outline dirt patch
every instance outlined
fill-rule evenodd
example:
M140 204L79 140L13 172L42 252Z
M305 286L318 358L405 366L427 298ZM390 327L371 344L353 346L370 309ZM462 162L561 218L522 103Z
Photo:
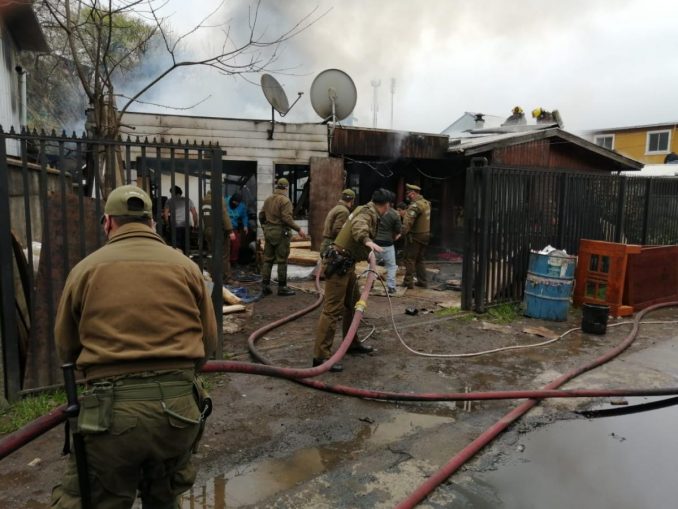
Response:
M209 377L215 410L209 421L196 462L201 470L193 491L184 498L184 507L296 507L391 507L461 448L516 403L508 401L473 402L470 409L452 402L418 403L389 403L336 396L312 390L288 381L241 374L218 374ZM416 356L407 351L390 329L390 309L386 297L371 297L360 336L375 328L368 342L376 348L376 355L350 356L344 360L344 372L324 375L322 380L365 388L410 392L430 392L527 388L539 388L559 374L591 359L620 342L628 329L620 326L599 337L576 332L548 346L466 359L441 359ZM572 311L567 322L558 323L519 318L500 331L483 329L483 317L473 320L456 316L436 317L435 290L414 290L392 302L396 322L402 327L401 337L414 349L432 353L463 353L544 340L521 332L527 326L544 326L559 333L579 324L580 314ZM59 456L64 431L57 428L0 463L0 507L39 508L48 506L49 492L63 470L65 460ZM270 332L258 343L263 353L279 366L310 367L315 326L319 309L292 323ZM228 336L224 348L237 360L248 360L246 338L256 328L311 304L318 296L300 291L294 298L269 297L255 304L253 313L240 332ZM660 340L667 331L659 327L642 333L630 350L636 351ZM596 385L616 386L615 378L601 376ZM565 410L546 405L548 419ZM404 314L407 306L423 310L416 317ZM27 466L36 456L42 458L38 466ZM438 292L446 301L454 292Z

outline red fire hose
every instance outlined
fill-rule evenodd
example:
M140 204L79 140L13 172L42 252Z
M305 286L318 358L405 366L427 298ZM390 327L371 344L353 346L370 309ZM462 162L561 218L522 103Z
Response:
M517 407L504 416L458 453L444 466L431 476L403 501L397 505L395 509L409 509L414 507L428 496L436 487L447 479L480 450L494 439L513 422L522 416L538 403L538 399L530 399ZM637 334L641 318L646 314L654 310L664 307L677 306L678 302L670 302L649 307L641 311L634 319L632 329L623 341L619 345L593 361L588 363L565 374L545 386L545 390L555 389L581 374L607 362L621 353L633 342Z
M267 365L268 361L256 350L255 343L264 334L275 328L298 318L317 308L322 302L322 293L312 305L254 331L247 340L252 356L263 364L228 361L210 361L203 366L202 372L234 372L270 376L289 379L313 388L333 393L363 398L406 401L446 401L515 399L532 398L508 414L469 445L398 507L412 507L416 504L512 422L534 406L539 399L552 398L677 395L678 388L648 389L575 390L563 391L554 389L582 373L602 364L620 353L631 344L637 334L640 318L654 309L676 305L678 302L653 306L640 313L634 321L633 329L620 345L595 361L564 375L541 390L499 391L460 393L403 393L360 389L348 386L329 384L304 379L324 373L346 353L356 333L364 312L364 308L375 277L375 262L370 257L371 268L351 325L337 352L323 364L314 368L284 368ZM36 420L0 441L0 460L65 420L64 407L60 407ZM318 277L315 286L320 290Z

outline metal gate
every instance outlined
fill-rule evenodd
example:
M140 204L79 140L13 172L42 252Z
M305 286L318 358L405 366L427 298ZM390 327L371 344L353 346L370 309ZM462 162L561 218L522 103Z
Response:
M485 158L473 160L467 171L465 195L465 235L462 292L462 308L483 312L489 304L522 299L530 252L550 245L576 255L580 238L639 244L668 245L678 243L678 179L670 177L632 177L604 174L598 175L564 170L528 169L488 166Z
M151 196L156 230L170 244L177 244L177 226L173 221L167 226L163 220L164 192L177 185L183 188L183 196L191 198L198 212L208 189L212 191L211 231L222 231L222 151L218 146L192 143L169 143L136 139L112 141L90 139L82 137L32 132L0 132L0 307L3 380L5 384L3 394L10 400L15 399L22 391L59 384L61 379L53 332L56 309L67 275L73 266L104 243L104 233L99 221L104 209L106 191L122 183L133 183L145 189ZM209 270L215 282L222 280L223 237L215 234L214 244L207 252L203 237L204 220L199 217L192 234L186 235L182 249L204 270ZM217 356L223 355L221 284L216 284L213 296L219 333ZM187 199L184 205L186 217L192 216ZM18 153L6 153L16 146L20 147Z

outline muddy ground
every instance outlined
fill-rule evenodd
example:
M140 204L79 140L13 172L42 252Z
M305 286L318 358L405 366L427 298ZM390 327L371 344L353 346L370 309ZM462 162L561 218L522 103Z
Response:
M392 403L363 400L318 392L284 380L237 374L209 376L215 411L210 418L197 460L200 471L193 491L185 496L182 507L361 508L391 508L404 498L440 466L517 403L512 401L474 402L470 409L461 403ZM626 326L610 328L605 336L591 336L578 331L549 346L464 359L431 359L410 354L391 331L388 299L371 296L361 336L376 328L368 342L378 350L373 356L346 356L343 372L323 375L321 380L360 387L408 392L448 392L541 387L564 372L596 357L621 341L630 328ZM567 322L547 322L519 317L501 330L485 330L486 317L435 316L436 303L460 296L457 292L415 289L393 300L393 312L404 340L417 350L440 353L461 353L544 340L522 332L524 326L545 326L559 333L580 324L580 312L572 311ZM63 429L58 427L0 463L0 508L47 508L51 486L57 482L66 460L59 455L63 440ZM262 352L277 365L303 367L310 366L314 328L319 314L317 310L300 319L267 334L259 344ZM280 298L274 295L256 304L242 331L228 336L225 349L237 360L248 360L245 341L250 331L312 303L317 297L311 293L299 292L294 297ZM515 435L560 418L571 418L573 407L589 405L591 401L560 401L543 403L524 420L512 427L505 437L471 462L467 468L476 470L493 469L504 448L515 444ZM672 378L658 369L630 370L623 357L568 387L664 386ZM625 356L675 339L675 325L647 325ZM462 470L420 507L473 507L454 504L459 494L449 487L466 474ZM674 311L662 311L652 317L676 318ZM413 317L404 313L406 307L417 307L419 313Z

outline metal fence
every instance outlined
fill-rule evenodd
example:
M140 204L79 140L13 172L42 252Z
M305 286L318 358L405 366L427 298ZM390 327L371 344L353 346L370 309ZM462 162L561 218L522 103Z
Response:
M82 137L32 132L0 132L0 307L3 381L5 398L14 399L23 391L61 383L60 364L54 345L54 317L66 277L73 265L105 243L104 233L100 223L107 191L122 183L134 183L148 191L153 201L153 213L157 232L186 253L203 269L209 270L214 281L222 281L222 257L224 241L221 235L215 235L209 250L205 246L202 228L189 229L181 246L176 243L181 233L176 221L163 221L163 210L167 204L161 193L176 185L183 187L184 197L195 196L197 213L208 189L212 191L211 227L214 232L222 231L222 151L218 146L130 139L115 141L95 140ZM213 297L219 331L218 356L223 354L221 284L216 284ZM183 205L186 219L192 216L187 199ZM7 154L8 146L12 151L18 146L19 152Z
M465 240L462 289L462 308L483 312L489 304L506 301L517 301L522 298L531 250L539 250L548 245L577 255L580 238L646 245L668 245L678 243L678 179L669 177L632 177L604 174L599 175L563 170L489 167L485 159L476 159L467 171L465 195Z

